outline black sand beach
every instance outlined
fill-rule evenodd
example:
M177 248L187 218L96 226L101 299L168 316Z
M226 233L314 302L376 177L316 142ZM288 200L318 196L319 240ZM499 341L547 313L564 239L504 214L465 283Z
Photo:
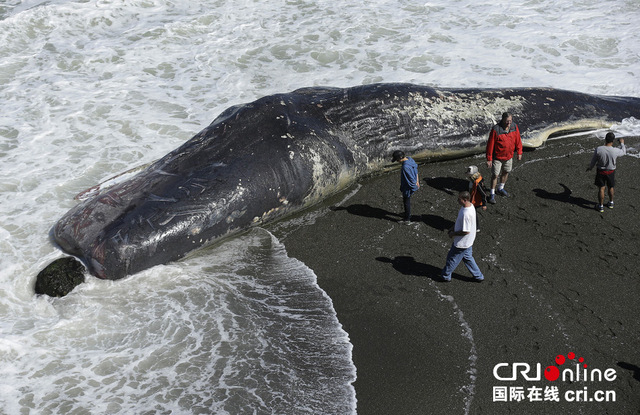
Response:
M640 281L637 268L640 263L640 183L636 177L640 167L637 151L618 160L616 207L601 214L593 210L596 193L592 172L585 172L594 147L602 140L583 137L550 141L542 148L526 152L506 184L511 197L501 198L481 214L481 230L474 245L474 255L486 277L485 283L474 283L461 263L449 284L436 281L451 243L445 230L452 226L457 213L456 192L466 189L465 167L474 163L488 180L488 170L482 156L420 165L422 188L413 198L414 224L397 224L402 206L397 172L367 179L355 195L312 223L282 237L290 256L298 258L315 271L320 285L332 299L338 316L353 344L353 359L358 371L355 384L359 414L547 414L566 413L599 414L640 414ZM498 371L501 377L510 376L513 363L528 363L532 368L553 366L557 355L582 357L589 370L614 368L614 381L527 380L520 376L514 381L497 380L493 368L501 362L511 365ZM498 401L493 387L517 387L524 391L523 400ZM547 400L536 391L555 385L559 392L559 402ZM602 397L597 391L613 391L615 402L595 402ZM575 391L585 391L587 402L575 402ZM638 138L626 138L627 147L640 146ZM575 368L575 363L566 363L558 369Z

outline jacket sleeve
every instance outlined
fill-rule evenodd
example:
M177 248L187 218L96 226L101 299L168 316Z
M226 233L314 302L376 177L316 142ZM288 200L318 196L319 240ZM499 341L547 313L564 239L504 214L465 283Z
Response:
M492 128L489 134L489 136L486 148L486 157L487 161L492 161L493 159L493 154L495 142L497 135L497 134L494 128Z
M519 128L516 124L516 150L518 155L522 155L523 153L523 149L521 137L519 130Z

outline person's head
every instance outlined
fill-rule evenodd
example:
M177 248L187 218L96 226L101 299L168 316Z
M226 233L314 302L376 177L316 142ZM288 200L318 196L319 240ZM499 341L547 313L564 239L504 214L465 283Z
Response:
M607 144L611 144L614 142L615 138L615 134L612 132L608 132L605 137L605 141Z
M474 165L472 165L467 167L465 174L471 178L474 178L478 173L478 167Z
M399 150L397 150L393 152L392 157L392 162L398 162L404 160L405 156L405 153Z
M501 125L505 130L509 128L512 122L512 116L510 113L506 112L505 111L502 115L501 121L500 123Z
M470 203L471 197L469 192L467 191L463 191L459 193L458 198L458 202L463 206L465 206Z

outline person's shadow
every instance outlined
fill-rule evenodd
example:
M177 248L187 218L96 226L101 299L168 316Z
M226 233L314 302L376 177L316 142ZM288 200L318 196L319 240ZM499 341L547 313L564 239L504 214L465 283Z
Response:
M351 214L368 218L384 220L393 222L397 222L402 219L402 215L378 208L363 204L355 204L344 207L332 207L331 211L346 211ZM436 215L425 214L423 215L412 215L411 222L416 222L420 221L435 229L442 231L450 229L454 226L454 222Z
M411 256L398 256L394 258L382 257L377 257L376 260L385 263L391 264L395 270L404 275L429 278L437 282L442 282L441 276L441 269L432 265L418 262ZM467 282L475 282L475 279L471 277L467 277L454 272L452 275L452 279L456 279Z
M624 369L628 370L633 371L633 377L635 380L640 382L640 368L636 365L630 363L624 362L620 361L622 362L618 362L618 366Z
M429 186L433 188L444 192L450 195L458 195L459 192L468 190L469 182L463 179L450 177L433 177L422 180ZM441 231L448 230L454 226L454 222L437 215L426 214L421 217L424 223L433 228Z
M332 207L331 210L336 211L346 211L351 214L364 217L376 219L386 220L396 222L402 217L400 214L390 212L384 209L378 208L363 204L354 204L349 206L343 207L342 206L336 207Z
M537 188L532 191L539 197L544 199L557 201L565 203L570 203L583 208L588 209L592 209L594 205L594 202L588 200L580 197L576 197L572 196L572 192L570 188L562 183L557 183L563 187L563 191L558 193L552 193L546 190Z
M461 191L468 190L469 186L469 182L466 180L458 178L446 177L432 177L424 180L428 186L438 190L443 191L451 195L457 195Z
M331 211L346 211L351 214L364 217L375 219L385 220L393 222L397 222L403 218L401 214L390 212L384 209L370 206L365 204L354 204L346 207L339 206L331 207ZM461 191L468 189L468 181L462 179L447 177L438 177L434 178L423 179L429 186L455 196ZM455 223L435 215L422 215L420 216L412 215L412 222L421 221L434 228L440 230L445 230L451 228Z
M427 215L422 215L422 219L424 223L433 228L442 231L450 229L455 225L455 222L444 218L440 216L429 214L425 214Z
M376 260L385 263L391 264L395 270L404 275L422 277L426 277L436 281L440 279L440 269L432 265L417 262L412 256L398 256L394 258L382 257L377 257Z

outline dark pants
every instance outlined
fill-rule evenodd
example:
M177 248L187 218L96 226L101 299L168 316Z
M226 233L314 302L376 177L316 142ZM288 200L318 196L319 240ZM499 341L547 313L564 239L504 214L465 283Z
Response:
M408 221L412 220L411 219L411 196L413 192L409 191L404 191L403 193L404 215L404 216L403 220Z

